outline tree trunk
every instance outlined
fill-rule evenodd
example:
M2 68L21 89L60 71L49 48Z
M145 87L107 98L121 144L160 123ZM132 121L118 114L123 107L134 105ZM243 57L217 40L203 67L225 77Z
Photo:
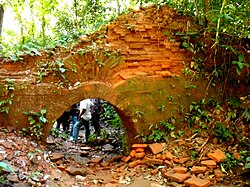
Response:
M3 5L0 5L0 38L2 35L2 30L3 24L4 10Z
M206 28L208 26L208 22L206 14L207 14L207 13L210 9L210 4L209 0L204 0L204 13L203 11L204 17L204 24Z

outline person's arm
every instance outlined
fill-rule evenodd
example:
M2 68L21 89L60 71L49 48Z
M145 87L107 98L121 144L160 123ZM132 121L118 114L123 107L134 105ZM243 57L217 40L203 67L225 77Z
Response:
M81 116L85 113L86 109L82 109L82 110L78 117L78 120L80 120Z
M98 114L100 114L98 115L102 114L104 109L103 108L102 104L100 102L100 107L99 105L100 109Z

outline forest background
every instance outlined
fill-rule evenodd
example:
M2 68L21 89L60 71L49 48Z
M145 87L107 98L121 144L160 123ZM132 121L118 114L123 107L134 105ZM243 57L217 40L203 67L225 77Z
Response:
M241 63L235 63L237 69L239 74L243 70L244 66L250 66L244 62L244 53L249 54L249 51L241 46L241 42L249 42L250 38L250 2L247 0L69 0L0 0L0 23L1 47L0 56L6 57L10 57L14 60L19 55L24 53L39 54L39 49L52 48L58 45L65 45L70 42L77 40L78 36L91 33L97 30L103 25L107 24L118 16L127 12L132 8L137 8L141 6L145 6L151 4L155 4L159 6L165 4L177 10L181 13L189 16L200 26L199 33L211 33L213 37L213 49L222 48L231 52L239 58L235 58ZM13 25L7 24L12 27L2 27L5 21L14 20ZM183 47L192 47L185 43ZM240 54L239 50L244 51Z

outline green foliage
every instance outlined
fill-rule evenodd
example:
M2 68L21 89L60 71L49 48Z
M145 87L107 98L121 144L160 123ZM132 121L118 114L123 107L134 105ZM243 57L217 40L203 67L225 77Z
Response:
M47 111L45 110L47 109L41 109L40 113L38 112L31 111L29 112L24 112L24 114L28 115L28 120L30 124L30 126L28 128L29 131L31 136L39 140L40 140L43 135L43 126L46 122L47 124L47 120L45 116ZM25 130L27 133L27 129L23 129L23 134L26 135Z
M172 120L170 117L168 121L163 121L163 120L156 124L151 124L149 128L150 131L151 129L151 133L148 137L148 140L153 140L155 142L160 142L164 141L168 142L169 141L169 137L167 136L169 135L173 138L178 138L179 136L180 135L176 135L174 131L175 127L171 122ZM181 135L181 132L180 133Z
M3 168L4 169L6 170L14 173L13 169L6 163L4 162L0 162L0 173L1 173Z
M96 142L97 138L97 135L95 134L90 134L88 138L88 141L92 143Z
M161 105L159 108L159 110L163 112L165 109L165 105Z
M3 92L4 97L5 95L5 99L1 100L0 101L0 112L9 114L9 106L12 105L13 101L14 94L11 92L15 91L15 86L13 80L9 79L5 79L6 82L2 90Z
M38 67L39 71L38 71L35 73L37 77L39 83L43 81L43 77L48 76L50 74L58 78L59 78L59 84L61 83L60 81L61 77L63 80L66 80L66 77L65 73L67 70L64 66L64 64L61 59L57 59L56 61L51 61L47 63L41 62L39 62Z
M122 126L122 122L119 116L113 106L107 102L104 102L102 103L103 109L104 110L100 117L103 120L101 121L105 121L110 127L115 128L121 128Z
M250 157L248 156L246 155L248 155L248 151L247 150L243 150L240 152L240 156L241 155L239 159L236 159L232 154L228 153L226 153L226 159L222 161L221 165L222 169L226 171L231 170L236 167L241 166L243 166L244 169L249 169L250 167Z
M211 116L206 112L206 106L208 103L209 102L204 99L199 100L201 101L196 102L192 102L190 106L189 107L189 111L187 114L186 112L185 121L187 121L189 126L193 126L194 124L198 124L202 127L203 127L207 126L204 124L212 121L212 120Z
M57 137L61 138L65 140L69 139L69 134L64 132L59 132L61 131L57 128L52 128L50 132L50 135L54 136L52 137Z
M222 123L218 122L216 124L216 129L214 134L218 139L220 143L224 142L225 140L225 142L229 141L232 136L229 130L226 129L226 128Z
M234 157L232 154L228 153L226 153L226 159L222 161L221 166L223 169L224 170L231 170L233 168L238 166L241 162L241 160L238 160L235 158Z
M250 169L250 157L248 157L247 156L246 161L244 168L246 169Z
M3 169L4 169L13 173L14 173L13 169L6 163L4 162L0 162L0 184L4 182L5 182L6 178L5 180L4 176L1 176L2 170Z
M232 60L232 64L236 65L236 71L238 75L241 75L241 73L244 67L250 67L250 64L244 62L244 56L243 55L239 55L238 57L238 61L234 60L233 62Z

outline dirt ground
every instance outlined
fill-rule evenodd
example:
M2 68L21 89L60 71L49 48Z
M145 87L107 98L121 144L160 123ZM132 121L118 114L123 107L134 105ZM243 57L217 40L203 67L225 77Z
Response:
M197 135L190 137L171 141L167 144L149 144L144 150L143 157L132 156L133 149L129 155L125 155L121 142L112 136L105 140L99 139L93 144L86 144L84 140L84 131L80 130L80 140L76 144L64 138L50 136L47 141L46 145L40 145L28 138L19 136L13 128L3 128L0 132L0 161L6 163L12 168L13 172L3 169L1 175L5 180L1 182L1 186L29 186L68 187L88 186L121 187L133 187L190 186L185 182L167 175L172 170L187 168L183 175L189 175L192 167L201 165L200 163L206 157L207 153L213 150L222 150L224 153L228 147L224 144L215 144L204 136ZM250 182L249 177L249 172L241 170L237 171L233 170L230 172L224 171L218 163L213 167L205 166L208 170L204 173L200 173L195 175L205 182L198 185L195 184L192 186L249 186ZM189 153L193 148L195 144L198 148L202 148L200 155L196 160L192 160ZM216 177L215 170L221 170L220 177ZM155 145L163 145L160 151ZM230 149L237 151L235 146ZM167 158L170 153L171 159ZM208 185L204 183L208 181Z

